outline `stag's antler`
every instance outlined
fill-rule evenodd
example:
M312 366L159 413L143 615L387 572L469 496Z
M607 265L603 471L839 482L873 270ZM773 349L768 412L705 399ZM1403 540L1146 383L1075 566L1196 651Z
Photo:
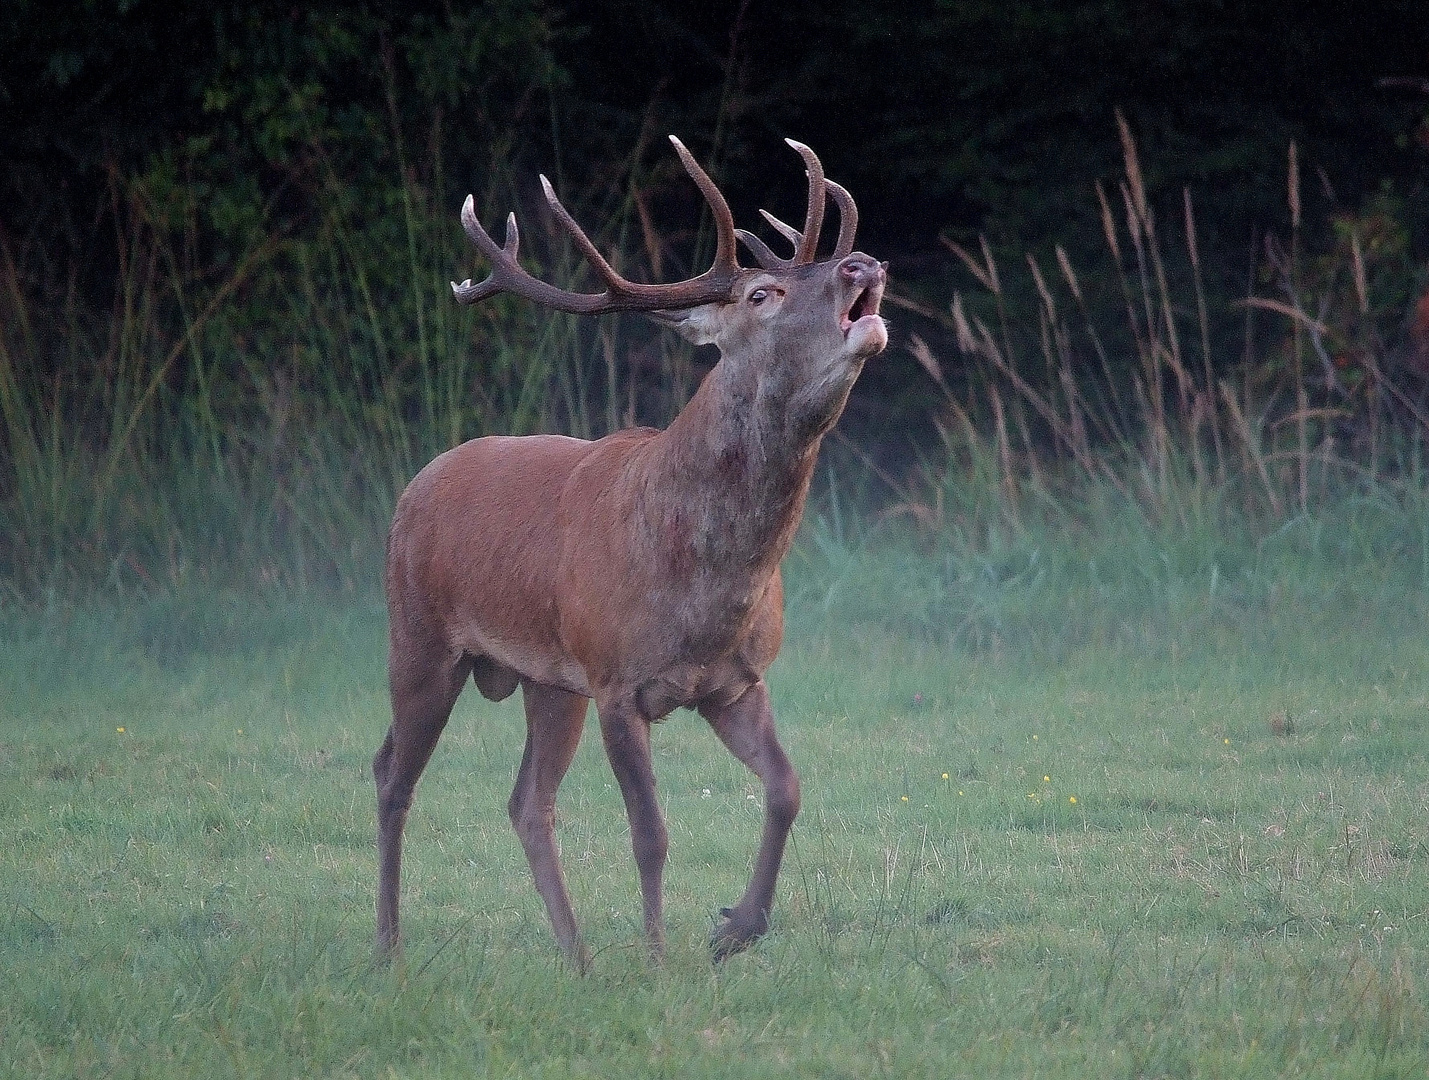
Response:
M858 217L854 200L846 189L825 177L821 163L812 149L792 139L785 139L805 160L809 182L809 195L804 230L800 232L761 208L760 213L771 226L795 246L795 254L787 259L777 256L760 238L740 228L735 232L763 269L784 269L813 263L821 232L827 197L832 197L840 211L840 232L832 259L841 260L852 252Z
M519 233L514 213L508 215L504 245L498 246L477 220L471 195L467 197L460 217L469 239L494 264L490 275L477 285L468 280L452 286L455 298L468 305L500 292L510 292L554 309L577 314L592 314L621 310L644 311L681 309L727 299L735 277L740 271L736 254L736 233L730 208L715 184L676 136L669 136L685 169L702 192L714 216L717 240L713 265L701 275L685 281L654 285L629 282L610 265L560 202L545 175L539 177L551 211L607 286L601 294L566 291L532 276L518 262Z

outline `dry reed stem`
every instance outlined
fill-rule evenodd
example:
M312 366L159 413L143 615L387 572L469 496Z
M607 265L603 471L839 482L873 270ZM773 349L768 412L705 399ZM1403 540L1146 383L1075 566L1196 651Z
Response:
M1083 461L1093 461L1085 420L1085 409L1071 368L1069 350L1061 349L1063 361L1059 368L1059 375L1068 404L1072 438L1074 443L1074 455Z
M1223 380L1219 383L1221 392L1234 423L1241 437L1243 446L1256 468L1267 496L1271 504L1273 512L1278 519L1284 516L1284 507L1271 479L1266 461L1249 424L1229 384Z
M1351 247L1353 278L1360 312L1361 316L1367 316L1369 312L1367 292L1367 279L1364 260L1358 232L1351 231Z
M994 411L995 433L1004 499L1007 510L1015 516L1017 501L1017 485L1013 465L1004 406L1000 392L995 383L990 382L988 386L989 394Z
M993 365L1007 377L1019 395L1026 399L1048 424L1054 434L1066 441L1066 431L1057 413L1042 395L1025 380L1007 360L996 344L989 330L981 320L973 317L980 337L980 349Z
M1044 359L1044 369L1049 380L1055 368L1054 347L1052 341L1052 327L1045 306L1038 308L1038 343ZM1055 412L1054 392L1049 386L1045 399L1049 407ZM1054 443L1054 450L1060 460L1059 443Z
M987 374L981 363L983 356L965 314L960 293L956 292L950 309L952 322L955 330L957 347L966 356L972 357L977 364L979 374L986 378Z
M1102 184L1099 180L1094 185L1099 203L1101 221L1106 239L1114 260L1119 267L1123 263L1114 218Z
M39 421L40 417L22 401L22 382L17 363L10 350L6 332L0 329L0 412L5 422L4 432L16 473L26 477L33 474L40 451L39 435L32 426L31 420ZM6 288L9 298L7 326L19 326L21 340L21 356L33 358L36 354L28 308L9 244L4 234L0 230L0 254L3 258Z
M950 393L939 364L925 340L916 333L911 333L907 350L946 395Z
M973 322L979 335L973 344L977 353L987 358L1009 381L1020 397L1028 403L1046 423L1056 439L1066 446L1081 469L1089 476L1103 474L1124 494L1129 493L1113 470L1103 461L1100 470L1091 455L1084 425L1080 425L1074 417L1070 423L1062 418L1050 401L1027 382L1005 358L987 327L981 320L974 317ZM1017 416L1023 439L1029 453L1029 466L1036 472L1037 466L1034 444L1019 412ZM1072 397L1072 411L1077 409L1076 398ZM990 381L989 390L995 392L996 384ZM1003 424L1005 436L1005 421L999 420Z
M836 427L830 433L834 440L850 452L897 495L905 506L910 509L921 504L914 497L910 489L884 468L861 447Z
M1391 380L1387 378L1379 367L1372 350L1365 350L1364 359L1370 370L1371 376L1377 386L1383 387L1420 422L1429 433L1429 416L1415 404L1413 400Z
M1049 318L1056 320L1056 310L1055 303L1042 275L1038 264L1031 253L1027 253L1026 258L1037 289L1045 306Z
M1225 462L1217 412L1215 404L1215 390L1212 370L1208 315L1199 256L1198 243L1191 193L1188 185L1183 190L1186 235L1196 298L1205 381L1204 412L1212 433L1217 465L1217 477L1223 477L1225 473Z
M1168 347L1166 355L1177 381L1182 416L1186 416L1191 392L1192 381L1182 361L1181 348L1163 262L1158 245L1154 241L1148 244L1159 294L1162 320L1166 331Z
M1129 219L1134 220L1133 241L1137 244L1139 260L1143 257L1137 234L1138 228L1145 238L1145 247L1156 283L1160 309L1160 317L1165 329L1168 348L1164 355L1176 376L1182 416L1186 416L1189 402L1190 382L1181 359L1179 339L1171 306L1165 270L1155 238L1154 217L1148 203L1136 145L1124 116L1118 109L1116 116L1122 145L1128 188L1124 189ZM1146 290L1148 328L1153 325L1150 292Z
M1150 366L1148 359L1149 347L1136 314L1136 307L1130 280L1125 269L1115 220L1103 185L1098 180L1094 185L1098 200L1104 235L1113 257L1117 279L1123 298L1128 324L1137 353L1145 367L1149 370ZM1103 361L1110 389L1120 408L1120 397L1116 390L1116 382L1112 377L1103 354ZM1085 313L1090 327L1090 314Z
M945 316L937 310L894 291L890 290L884 293L884 301L894 306L913 312L936 322L945 322Z
M1141 357L1149 373L1154 374L1158 387L1160 380L1159 366L1160 340L1151 304L1151 293L1146 254L1141 225L1132 195L1124 181L1119 186L1123 201L1128 229L1136 259L1142 310L1142 325L1146 333L1146 348Z
M1054 248L1056 258L1071 291L1079 304L1085 303L1076 274L1062 245L1058 244Z
M1297 319L1292 325L1294 357L1294 378L1297 406L1301 419L1297 425L1298 457L1298 489L1300 509L1303 514L1308 508L1309 433L1305 414L1308 402L1303 369L1303 339L1301 322ZM1299 258L1301 213L1300 181L1297 144L1293 141L1289 144L1287 173L1288 199L1291 213L1292 233L1289 280L1292 299L1299 305Z
M1055 251L1058 264L1083 317L1084 329L1097 355L1114 410L1108 410L1104 417L1093 416L1104 433L1117 442L1122 443L1126 441L1121 421L1125 419L1124 409L1111 370L1108 356L1093 321L1081 289L1078 278L1063 247L1056 244Z
M1149 206L1135 141L1123 114L1118 110L1116 115L1123 152L1128 185L1124 190L1129 220L1135 223L1132 227L1133 242L1137 244L1139 261L1143 258L1137 232L1144 234L1146 254L1149 259L1156 284L1160 310L1160 319L1166 334L1164 356L1176 377L1180 410L1184 422L1189 420L1189 405L1193 385L1183 363L1178 331L1175 322L1164 265L1154 233L1154 216ZM1151 309L1151 301L1143 273L1143 287L1147 309L1146 316L1149 330L1154 325ZM1159 336L1152 333L1153 350ZM1159 401L1161 391L1158 384L1156 393Z
M1080 461L1090 461L1091 457L1082 404L1072 369L1071 349L1064 325L1058 316L1054 299L1035 259L1028 252L1027 259L1035 283L1045 308L1045 317L1042 321L1042 340L1044 353L1049 369L1056 368L1068 404L1071 444L1074 455Z
M1002 291L995 261L985 236L980 234L979 241L991 283L991 290L1000 300L1002 296Z
M951 310L958 348L966 354L974 354L978 351L977 344L967 320L963 307L960 293L955 292Z
M643 245L649 260L653 279L660 280L663 276L663 244L653 221L645 190L637 184L632 184L631 189L632 200L641 231Z
M1275 312L1286 316L1291 319L1298 325L1302 325L1314 333L1321 335L1331 335L1330 328L1298 307L1277 300L1252 296L1241 300L1232 302L1232 306L1242 306L1258 308Z
M999 294L999 283L995 279L995 275L979 263L976 258L957 242L945 236L939 236L940 241L958 256L968 269L987 290L995 295Z
M1142 225L1134 196L1127 183L1122 181L1119 185L1125 210L1128 229L1135 251L1142 310L1146 335L1146 346L1141 358L1144 367L1151 405L1152 425L1152 448L1160 492L1164 496L1169 478L1168 472L1169 434L1167 429L1162 378L1161 361L1164 350L1160 340L1152 307L1152 297Z
M14 321L11 325L18 325L24 340L25 354L31 356L36 355L36 351L32 325L27 304L20 281L19 273L8 238L4 230L0 228L0 264L4 268L6 290L11 299L9 310Z
M1122 147L1127 175L1132 197L1137 214L1146 227L1149 236L1153 228L1137 151L1136 145L1128 124L1121 110L1117 108L1115 115Z
M275 253L282 243L282 238L274 236L269 238L249 252L189 324L185 333L173 346L163 361L159 364L144 391L133 405L121 434L109 447L107 464L102 479L95 489L96 497L101 497L109 490L123 453L126 449L141 416L154 397L172 365L185 350L194 346L199 330L218 310L223 302L241 283L255 266Z
M1046 491L1048 486L1043 473L1040 455L1037 452L1037 447L1031 435L1031 431L1020 399L1013 399L1010 410L1016 422L1023 445L1025 458L1030 476L1030 482L1035 489Z
M1292 230L1299 231L1301 223L1301 207L1300 182L1297 144L1292 140L1289 145L1288 152L1287 182L1288 188L1288 200L1291 213Z

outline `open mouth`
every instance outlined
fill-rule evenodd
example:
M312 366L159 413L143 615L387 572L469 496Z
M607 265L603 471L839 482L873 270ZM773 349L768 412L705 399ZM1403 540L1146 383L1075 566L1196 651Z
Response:
M876 283L864 287L855 293L847 310L840 315L840 328L846 337L856 322L864 318L878 316L883 289L882 283Z

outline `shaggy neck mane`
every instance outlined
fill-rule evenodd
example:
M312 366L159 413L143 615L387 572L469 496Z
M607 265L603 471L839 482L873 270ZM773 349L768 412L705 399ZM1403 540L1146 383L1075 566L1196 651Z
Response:
M652 441L647 502L651 522L676 541L687 538L699 562L748 567L753 573L772 573L787 552L799 524L824 430L819 429L800 437L788 421L788 401L748 369L739 369L722 361L707 376L693 399L665 431Z

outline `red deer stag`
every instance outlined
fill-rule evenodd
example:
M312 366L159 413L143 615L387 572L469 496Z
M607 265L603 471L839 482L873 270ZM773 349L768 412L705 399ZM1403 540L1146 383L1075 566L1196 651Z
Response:
M736 226L721 192L678 140L671 140L712 211L718 234L713 266L695 278L671 284L632 284L613 270L541 177L549 208L605 284L600 294L563 291L530 275L519 266L516 217L508 216L504 247L483 231L468 197L461 213L465 232L494 268L484 282L452 284L457 300L470 304L503 290L565 313L642 312L698 344L717 344L722 357L667 430L629 429L592 441L552 435L478 438L440 455L416 476L399 499L389 535L385 578L390 624L389 676L393 721L373 764L378 796L377 946L389 955L400 949L398 902L402 835L414 789L469 674L484 697L499 701L522 688L527 725L525 750L508 808L562 951L582 971L589 961L565 884L552 829L556 793L578 746L589 699L595 699L604 745L627 810L649 945L656 957L663 953L662 875L668 847L651 760L650 726L680 706L696 708L730 751L759 777L766 793L763 832L750 884L712 936L716 959L743 948L766 931L785 840L800 806L799 781L777 738L764 675L782 644L782 592L779 567L799 524L822 436L833 426L865 361L887 345L879 309L887 266L853 249L857 211L847 191L828 180L811 149L790 141L808 166L808 206L803 232L764 215L796 248L787 259ZM840 211L840 234L830 258L815 260L827 197ZM740 268L736 238L752 251L759 268Z

